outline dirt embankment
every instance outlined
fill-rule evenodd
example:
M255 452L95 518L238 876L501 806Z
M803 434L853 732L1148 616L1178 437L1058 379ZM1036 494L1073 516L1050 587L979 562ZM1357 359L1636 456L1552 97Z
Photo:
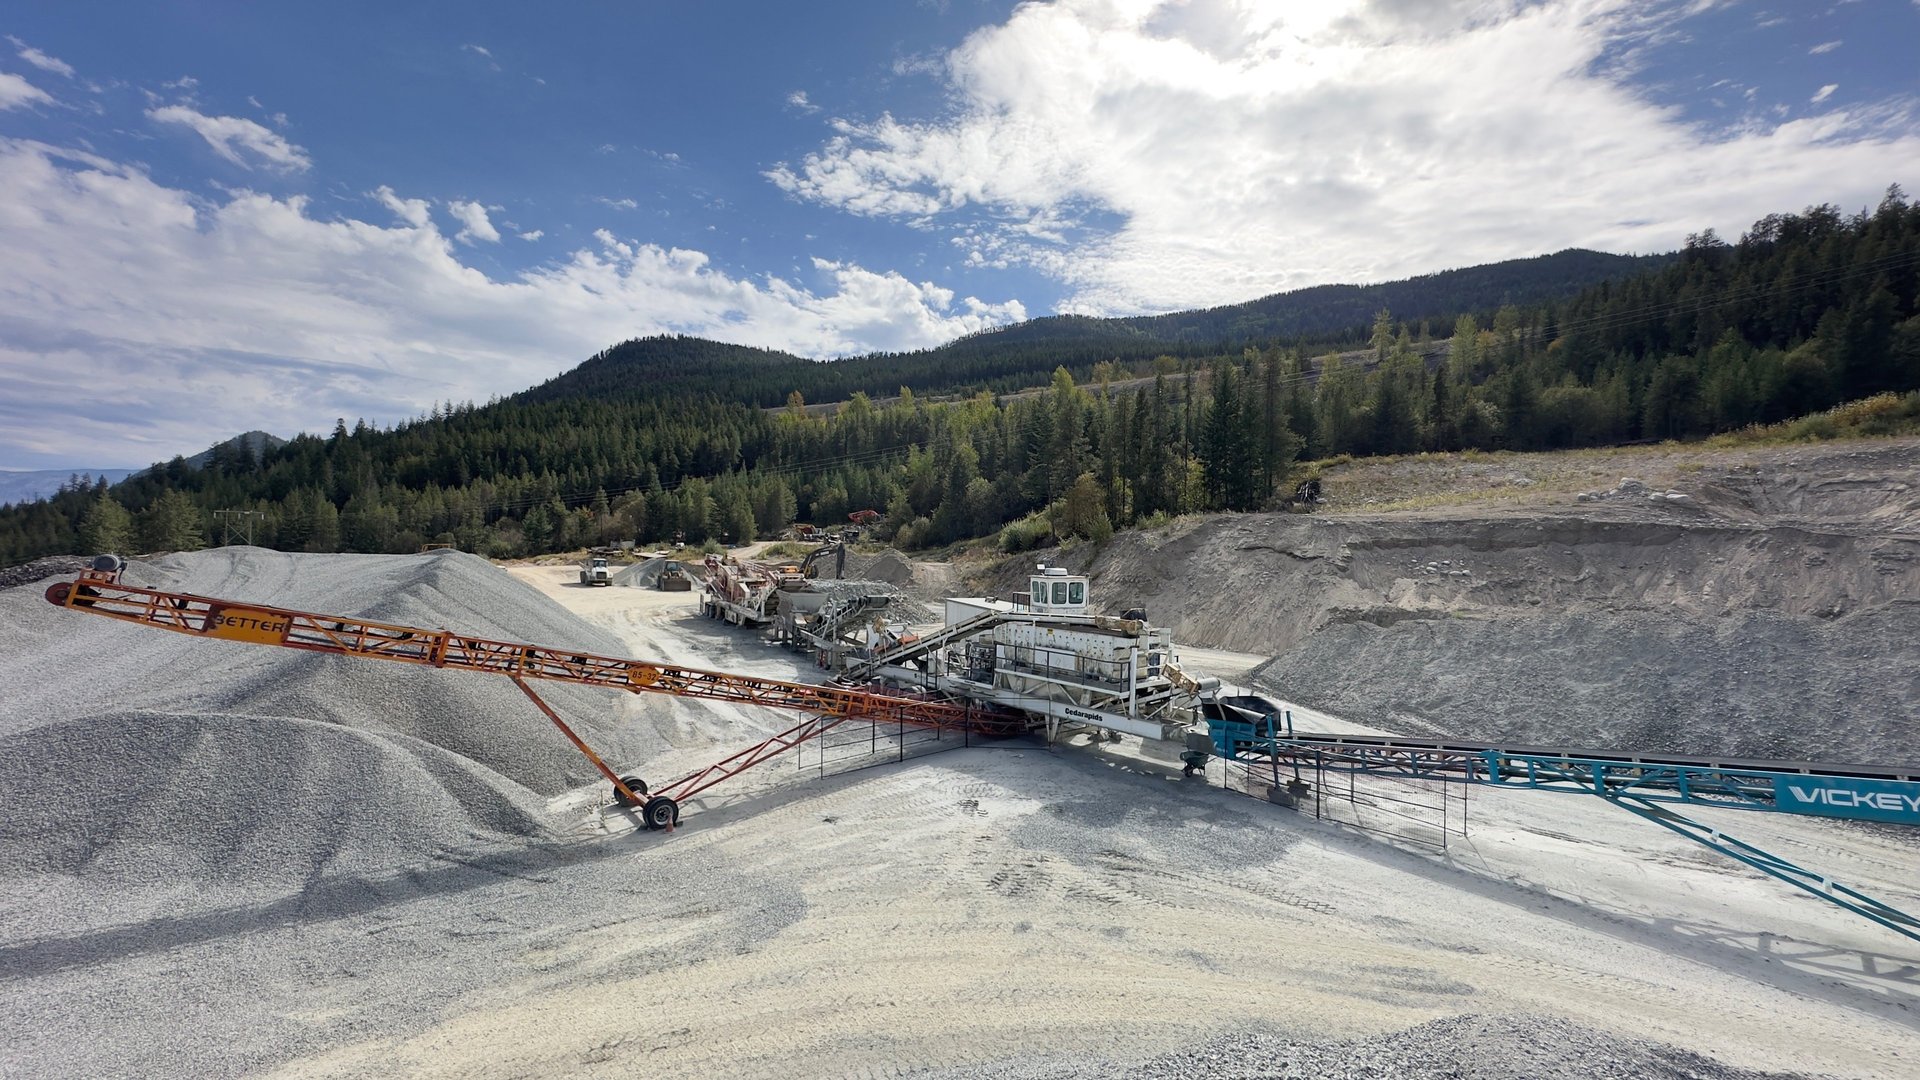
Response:
M1102 609L1142 606L1186 643L1273 655L1256 680L1296 701L1396 730L1666 751L1837 760L1913 759L1920 743L1920 559L1920 444L1901 442L1784 448L1688 457L1669 451L1625 460L1650 467L1637 482L1585 487L1590 471L1622 464L1618 457L1570 470L1551 455L1512 455L1501 477L1448 458L1404 460L1387 501L1447 503L1443 508L1374 513L1276 514L1189 519L1159 530L1123 534L1100 550L1055 553L1059 562L1092 572ZM986 585L1003 591L1033 563L1025 557L1004 562ZM1554 483L1513 484L1529 471L1563 470ZM1376 487L1386 466L1364 465ZM1542 487L1515 501L1510 489Z

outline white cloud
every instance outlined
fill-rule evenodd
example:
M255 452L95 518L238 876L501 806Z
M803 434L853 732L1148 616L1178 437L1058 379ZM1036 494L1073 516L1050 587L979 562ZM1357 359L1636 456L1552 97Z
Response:
M622 198L616 199L602 196L596 197L596 201L611 208L621 210L632 210L637 208L638 203L631 198Z
M1819 55L1831 52L1839 48L1844 42L1840 40L1835 40L1822 43L1814 46L1809 49L1809 55Z
M455 237L456 241L470 245L476 240L491 243L499 243L500 235L489 219L486 207L476 202L455 200L448 204L449 211L463 225Z
M985 242L960 247L976 265L1030 264L1070 286L1066 309L1105 313L1165 310L1235 301L1314 283L1385 279L1579 245L1618 251L1667 249L1707 225L1732 235L1763 214L1824 201L1869 206L1920 157L1920 129L1908 103L1859 104L1814 117L1746 117L1734 130L1703 128L1633 83L1650 46L1692 31L1685 19L1711 5L1649 0L1545 0L1539 3L1417 3L1395 0L1283 5L1253 0L1064 0L1019 5L1005 23L975 32L945 59L950 110L933 118L839 118L818 151L769 170L768 179L800 199Z
M0 139L0 245L9 267L0 277L0 465L49 460L142 463L205 447L207 402L218 401L228 430L325 431L337 415L386 422L418 414L437 400L480 400L532 386L619 340L654 333L688 333L819 356L930 345L1026 316L1020 305L957 297L938 285L844 263L816 262L805 281L737 276L714 267L704 253L630 241L606 232L565 259L499 279L459 260L459 247L388 188L374 196L398 221L389 227L349 218L316 218L308 201L242 190L213 201L159 183L139 169L97 156L20 140ZM64 411L59 424L46 423L45 400L70 399L73 386L88 386L85 403Z
M305 171L311 163L304 150L266 127L246 118L205 115L185 105L170 105L148 111L146 115L155 122L182 125L198 133L219 156L243 168L253 167L240 151L246 151L272 168L288 171Z
M1832 95L1838 88L1838 84L1825 84L1809 99L1811 103L1819 103L1824 101Z
M63 61L29 45L17 37L8 34L6 40L15 46L19 57L35 67L70 78L75 77L75 71L72 66Z
M199 85L197 78L189 75L170 81L166 81L161 84L163 88L191 91Z
M501 70L500 65L494 60L493 55L489 49L477 44L468 43L461 46L462 50L476 55L484 59L491 70L497 72Z
M789 106L808 114L819 113L820 107L811 103L806 92L802 90L795 90L788 95L786 101Z
M518 238L527 241L538 241L545 235L543 230L534 229L517 233Z
M390 186L382 185L374 194L376 199L393 212L397 219L413 227L419 228L427 226L430 221L429 203L424 199L401 199Z
M54 99L49 95L20 76L0 71L0 110L10 109L40 103L51 104Z

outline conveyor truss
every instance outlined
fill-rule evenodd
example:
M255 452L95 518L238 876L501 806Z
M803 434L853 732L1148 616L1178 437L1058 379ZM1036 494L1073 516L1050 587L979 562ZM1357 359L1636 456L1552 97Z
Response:
M680 804L711 787L850 722L995 737L1025 732L1024 719L973 703L937 697L768 679L470 636L457 633L121 585L117 570L85 571L78 580L50 585L45 598L58 606L140 625L203 638L505 676L511 680L612 786L620 804L639 808L647 828L671 828L678 820ZM619 775L538 694L530 683L543 680L627 691L764 706L803 713L807 719L725 759L650 790L638 777Z
M64 608L202 638L504 676L512 681L613 787L618 802L638 809L647 828L671 829L685 799L849 723L994 737L1025 733L1043 716L1051 734L1059 718L1082 718L1082 706L980 683L981 697L942 691L974 685L965 675L942 676L920 691L791 682L479 637L124 585L115 560L45 590L48 601ZM1920 769L1772 761L1730 760L1295 731L1285 710L1258 715L1238 707L1208 709L1204 732L1190 730L1188 753L1202 763L1209 754L1271 770L1277 787L1286 768L1297 790L1304 769L1592 795L1906 937L1920 941L1920 919L1891 904L1687 816L1677 807L1700 806L1920 826ZM806 719L725 759L654 788L609 766L532 688L537 680L764 706L802 713ZM1007 617L989 612L874 659L894 670L989 629ZM1132 716L1084 714L1092 730L1124 730ZM1004 650L997 660L1003 677L1041 669ZM1129 707L1144 723L1137 674L1129 662ZM1045 614L1023 612L1016 621L1040 624Z
M1289 713L1241 723L1209 717L1208 732L1214 754L1227 760L1271 766L1277 782L1285 769L1297 791L1302 771L1309 770L1591 795L1909 938L1920 941L1920 917L1686 815L1677 806L1693 806L1920 825L1920 770L1820 763L1716 759L1561 748L1499 746L1453 740L1428 741L1391 736L1337 735L1294 731Z

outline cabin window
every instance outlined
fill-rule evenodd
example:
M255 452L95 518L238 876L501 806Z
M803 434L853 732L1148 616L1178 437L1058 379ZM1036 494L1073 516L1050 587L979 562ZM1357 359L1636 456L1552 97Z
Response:
M1067 597L1067 582L1052 582L1052 604L1061 606L1065 606L1068 602Z
M1069 583L1069 605L1078 606L1085 604L1085 582L1076 581Z
M1031 583L1031 588L1032 602L1035 604L1045 604L1047 596L1047 586L1045 582L1036 581Z

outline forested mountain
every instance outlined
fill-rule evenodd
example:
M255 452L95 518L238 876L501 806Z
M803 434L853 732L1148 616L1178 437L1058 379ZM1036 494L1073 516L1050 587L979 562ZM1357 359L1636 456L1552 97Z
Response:
M451 405L389 430L341 423L329 437L302 436L261 455L223 455L199 470L177 461L121 483L68 489L49 501L0 511L0 563L61 551L180 549L206 543L214 509L256 510L255 542L296 550L411 551L432 540L503 557L625 538L748 539L801 519L830 524L861 508L885 510L887 534L908 547L1000 532L1009 549L1068 534L1095 537L1161 513L1262 508L1290 489L1299 461L1332 455L1479 448L1548 449L1652 438L1685 438L1798 415L1885 390L1920 390L1920 209L1895 187L1875 212L1846 216L1830 206L1762 219L1734 245L1705 232L1660 267L1535 304L1504 303L1488 315L1460 305L1443 362L1424 358L1419 325L1384 309L1374 313L1360 362L1339 358L1345 335L1261 340L1233 347L1164 344L1104 320L1043 320L923 353L825 363L683 337L627 342L537 389L483 406ZM987 389L1030 383L1051 369L1048 391L996 399ZM799 406L845 394L848 405L822 417ZM964 393L955 403L930 405L925 390ZM1150 381L1116 392L1111 383L1136 374ZM898 391L899 400L878 408L870 396Z
M687 337L655 337L621 343L548 382L516 396L515 401L542 402L578 394L632 401L689 392L768 407L780 406L796 388L810 401L841 401L860 391L874 397L893 394L902 386L927 394L989 390L997 393L1037 386L1058 366L1085 380L1099 363L1137 364L1164 355L1187 359L1236 351L1245 345L1365 339L1377 311L1390 309L1412 323L1437 319L1448 325L1462 312L1489 315L1500 306L1565 299L1589 286L1668 263L1674 256L1622 256L1572 249L1552 255L1503 262L1371 286L1333 285L1282 293L1240 305L1151 317L1102 319L1082 316L1051 316L974 334L936 348L908 353L879 353L821 364L789 353Z
M1591 286L1659 268L1673 261L1674 255L1623 256L1569 248L1554 254L1458 269L1375 285L1326 285L1277 294L1246 303L1166 315L1113 320L1150 338L1169 342L1242 343L1268 340L1325 339L1366 332L1377 312L1387 309L1411 325L1434 320L1449 325L1459 314L1489 315L1504 305L1530 306L1560 300Z

